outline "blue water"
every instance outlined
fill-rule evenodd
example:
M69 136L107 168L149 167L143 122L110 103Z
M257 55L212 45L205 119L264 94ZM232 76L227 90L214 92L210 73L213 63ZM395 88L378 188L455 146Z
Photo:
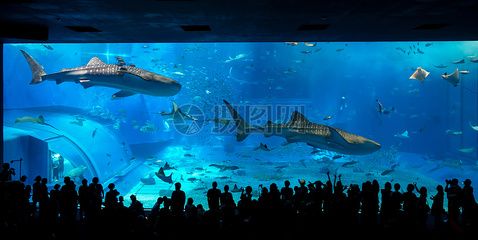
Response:
M304 179L308 181L325 180L327 172L342 174L345 183L356 183L373 179L398 182L404 187L408 182L417 182L427 187L432 196L437 184L444 184L444 179L454 177L478 181L478 133L469 125L478 126L478 63L471 62L478 57L478 42L406 42L320 43L314 46L272 43L68 44L4 44L4 142L5 146L4 159L26 158L26 172L48 175L51 183L58 181L51 169L58 159L52 157L56 152L65 157L63 175L78 175L76 181L83 177L99 176L102 183L115 182L122 195L137 194L149 208L159 195L169 195L173 186L157 178L154 173L167 162L177 169L165 171L166 175L173 173L172 180L182 182L187 195L193 197L196 203L205 203L204 193L213 181L237 187L266 185L275 182L281 185L285 179ZM170 112L172 101L181 106L183 111L202 116L202 120L216 117L231 118L225 110L219 116L215 114L215 108L224 109L223 98L238 107L239 111L255 124L262 125L268 120L275 122L286 122L294 108L300 109L310 121L337 127L373 140L381 144L381 150L364 156L344 155L322 150L311 155L313 148L302 143L284 144L284 137L265 138L262 134L253 134L240 143L236 141L233 129L218 132L214 123L203 121L186 134L183 127L179 132L177 124L158 113ZM56 84L53 80L30 86L31 72L20 50L26 51L41 64L49 74L68 68L83 66L93 57L98 57L107 64L117 64L116 56L121 56L126 63L166 76L179 82L183 87L176 96L158 97L139 94L115 100L110 98L118 89L99 87L84 88L79 84L69 82ZM18 147L26 143L18 140L23 136L30 136L48 143L49 155L38 157L32 148ZM460 83L456 88L440 76L445 72L451 73L457 68L470 73L460 75ZM55 128L33 123L14 123L19 117L41 115ZM274 109L281 106L288 110L280 114L273 111L252 119L246 107L261 109ZM408 79L418 66L431 73L423 82ZM28 161L42 161L46 158L43 170L28 169ZM380 114L377 110L377 99L388 109L395 109L389 114ZM235 166L240 169L223 171L209 164ZM269 146L271 151L255 150L261 141ZM155 180L153 185L144 184L140 179L150 177ZM408 131L408 138L399 137L404 131ZM352 161L358 162L347 166L342 164ZM457 64L452 63L462 59L465 63ZM382 174L393 167L393 172ZM344 156L334 160L333 156Z

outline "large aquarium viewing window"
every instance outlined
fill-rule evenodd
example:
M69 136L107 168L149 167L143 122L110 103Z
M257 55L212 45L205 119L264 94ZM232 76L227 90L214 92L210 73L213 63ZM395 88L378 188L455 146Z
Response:
M258 197L261 187L275 183L281 187L286 179L296 186L302 180L308 182L327 181L327 173L339 175L344 184L358 184L376 179L383 185L387 181L401 184L403 192L408 183L415 182L427 188L430 196L436 194L436 186L452 178L478 180L478 42L277 42L273 43L143 43L119 44L3 44L3 159L18 171L15 179L20 177L19 169L32 180L37 174L48 178L48 186L63 182L63 176L70 176L78 186L83 178L99 177L104 187L113 182L126 200L133 193L147 207L152 207L159 196L171 196L175 182L180 182L187 196L207 207L206 193L215 180L221 188L228 185L237 201L244 186L253 186L253 197Z

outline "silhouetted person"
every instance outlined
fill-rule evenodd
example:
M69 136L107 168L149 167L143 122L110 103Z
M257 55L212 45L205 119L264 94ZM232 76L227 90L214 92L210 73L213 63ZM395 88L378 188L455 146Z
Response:
M359 211L360 211L361 197L361 193L359 185L355 184L351 184L347 192L348 201L349 209L350 213L349 216L351 219L352 223L354 223L358 221Z
M0 171L0 182L12 181L12 176L15 175L15 169L11 168L9 163L3 163L2 165L2 169Z
M40 194L41 178L42 180L41 176L36 176L32 185L32 204L34 209L36 209L38 202L39 204L40 198Z
M130 212L132 213L135 218L135 219L140 216L144 216L144 211L143 204L139 201L137 199L135 195L131 195L130 198L131 202L129 208Z
M79 187L78 192L79 203L80 209L79 214L80 212L80 219L84 219L87 218L88 213L89 209L89 198L90 198L87 178L82 180L82 185Z
M123 196L119 196L118 199L118 208L120 209L124 209L126 208L124 204L124 198Z
M391 214L393 218L394 222L395 221L399 219L401 215L401 211L402 207L403 199L402 193L400 191L401 187L399 183L395 183L394 186L394 190L391 195Z
M99 182L99 181L98 177L93 177L92 179L92 183L90 183L89 187L90 201L91 213L92 217L96 217L98 216L101 209L102 204L104 196L104 192L103 187Z
M472 182L469 178L464 181L464 186L462 190L463 194L463 203L462 207L463 215L463 220L465 225L470 225L474 219L472 218L476 218L476 214L478 214L477 209L477 203L476 203L473 191L473 187L471 186Z
M273 183L269 185L269 203L271 208L275 210L276 210L281 207L281 194L279 191L277 184Z
M55 184L49 195L50 195L49 214L50 218L49 222L53 224L55 224L57 223L58 215L59 215L60 203L61 199L60 184Z
M306 201L308 198L308 189L306 186L306 182L304 179L300 179L299 181L298 179L299 185L295 194L294 204L299 213L304 213L306 206Z
M76 213L77 207L77 197L76 186L74 182L67 176L68 177L64 177L64 184L61 188L60 212L61 214L62 220L66 223L70 224L74 221Z
M121 194L115 189L115 185L114 183L111 183L106 187L110 190L106 193L104 203L105 209L108 209L117 208L119 203L118 202L118 196Z
M194 224L197 220L197 208L194 204L194 202L192 198L188 198L185 207L185 217L189 224Z
M181 185L179 182L175 183L175 192L174 190L171 196L171 210L173 215L177 216L181 216L183 213L186 200L185 192L181 190Z
M403 194L403 208L405 220L407 224L412 224L416 217L418 199L415 194L414 192L415 186L412 184L408 184L407 186L407 190L408 191Z
M40 187L38 194L39 200L39 214L41 219L44 220L47 218L48 214L47 215L48 212L49 196L47 184L47 179L42 177Z
M422 228L422 229L425 228L426 223L430 209L427 202L427 188L422 186L419 190L415 183L415 188L419 193L420 194L417 201L417 220L418 226Z
M230 209L235 207L235 203L232 195L229 191L229 186L227 185L224 186L224 191L220 196L220 203L221 209Z
M162 197L158 197L157 200L153 206L150 213L150 217L153 222L155 222L157 217L159 216L159 212L161 207L162 202L163 204L163 199Z
M243 221L249 221L251 216L252 206L252 187L250 186L246 186L246 188L242 190L241 197L240 195L240 199L238 202L238 206L239 212Z
M445 192L447 193L448 205L448 218L450 223L457 224L460 213L460 209L462 201L462 190L460 186L458 184L458 179L454 179L450 180L446 180Z
M217 212L219 209L221 191L218 189L217 188L218 183L214 181L212 184L212 189L209 189L207 193L207 198L209 210L213 212Z
M433 201L431 209L431 214L434 218L435 228L440 228L443 222L443 218L445 213L444 206L444 190L442 185L438 185L436 189L437 190L437 194L431 197L431 201L432 199Z
M293 190L294 189L290 188L290 182L289 180L285 180L284 182L284 186L281 190L281 199L284 204L285 205L287 206L292 204L293 194Z
M392 210L392 186L390 182L386 182L384 186L384 189L381 190L382 201L381 202L381 212L380 210L381 216L381 222L383 223L387 223L390 217Z

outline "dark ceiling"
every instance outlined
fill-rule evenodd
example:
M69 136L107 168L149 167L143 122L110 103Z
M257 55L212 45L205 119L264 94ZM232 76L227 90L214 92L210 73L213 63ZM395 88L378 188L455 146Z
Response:
M252 1L200 0L86 0L68 1L50 0L46 1L26 0L3 0L0 4L0 38L2 42L205 42L272 41L346 41L459 40L478 40L478 0L453 1L435 0L397 0L393 1L337 0L321 1L305 0L256 0Z

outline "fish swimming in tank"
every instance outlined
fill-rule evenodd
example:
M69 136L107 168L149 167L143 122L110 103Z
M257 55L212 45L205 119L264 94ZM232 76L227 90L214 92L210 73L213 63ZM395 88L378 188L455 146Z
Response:
M236 127L236 141L244 141L250 133L256 132L263 133L265 137L278 136L285 138L288 143L303 142L313 147L351 155L360 155L373 153L381 148L380 144L370 139L344 131L340 129L329 126L310 122L304 115L294 110L288 123L282 124L275 124L270 121L264 126L250 126L226 100L223 100L235 121Z
M127 65L119 59L117 64L107 64L96 57L91 58L86 65L74 68L65 68L55 73L47 74L42 66L31 56L27 52L20 50L27 61L30 67L32 74L32 80L29 84L38 84L48 80L54 81L58 84L65 82L73 82L82 85L85 89L96 86L101 86L115 88L121 90L112 95L112 99L127 97L139 93L154 96L172 96L177 94L181 88L181 84L174 80L169 78L131 65Z
M455 87L458 86L458 85L460 81L460 73L458 69L458 68L451 74L447 74L446 72L440 76L447 81Z
M420 67L418 67L415 71L409 78L409 79L414 80L419 80L422 84L424 80L429 76L430 72L429 72L424 69Z
M20 117L15 119L15 124L20 123L36 123L42 125L48 126L53 128L57 130L59 130L58 129L50 124L46 123L44 117L41 115L37 117L26 116Z
M170 173L170 175L168 176L165 175L164 170L162 167L157 171L159 172L155 172L155 175L161 180L167 183L171 184L173 183L172 178L172 174L174 173Z

